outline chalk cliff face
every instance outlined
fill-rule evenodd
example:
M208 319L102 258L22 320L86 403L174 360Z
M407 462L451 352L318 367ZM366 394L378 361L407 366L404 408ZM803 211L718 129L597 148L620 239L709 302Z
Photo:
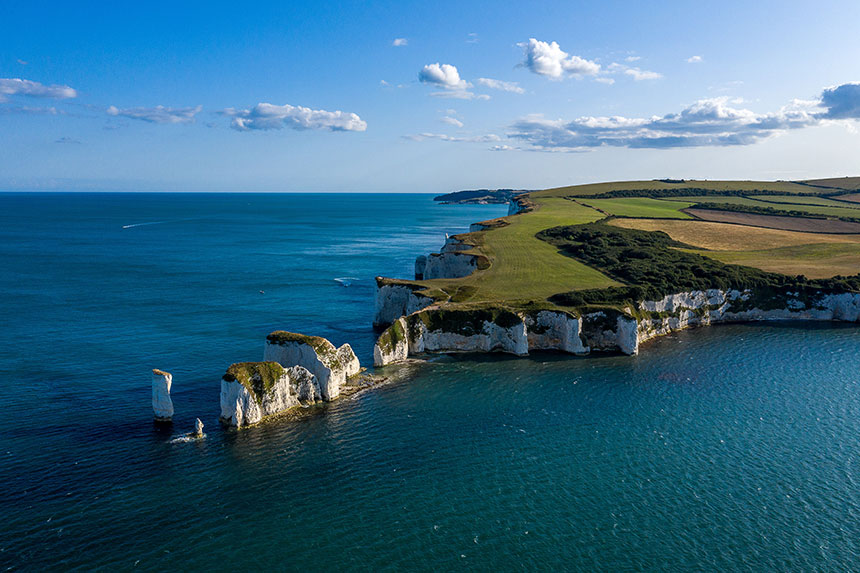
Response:
M220 419L222 423L234 427L242 427L258 423L265 417L283 412L301 404L314 403L321 399L319 386L313 374L301 366L294 366L286 369L275 362L236 363L230 367L222 378L220 395L221 411Z
M374 327L384 327L390 325L399 318L413 313L433 304L433 299L415 293L421 288L407 285L383 283L378 277L374 319L373 323Z
M430 308L414 313L396 322L396 331L391 328L383 333L374 351L375 365L385 365L404 360L407 356L426 352L503 352L522 356L533 350L557 350L574 354L584 354L595 351L619 352L630 355L637 354L641 343L655 337L693 326L725 322L739 322L769 320L836 320L860 322L860 293L781 293L756 296L750 291L725 291L712 289L673 294L658 300L640 302L637 308L621 312L609 309L592 312L579 316L560 310L546 310L516 313L499 309L465 310Z
M443 278L459 278L467 276L473 273L478 267L478 256L457 252L431 253L426 259L423 275L424 280Z
M409 346L407 338L408 326L405 318L401 317L394 322L379 338L374 347L374 366L382 366L403 361L407 359L409 351Z
M155 420L159 422L167 422L171 421L174 414L174 408L170 394L172 383L172 374L156 369L152 370L152 404Z
M360 369L359 361L349 345L344 345L339 349L326 339L281 331L276 331L267 336L263 360L274 362L286 367L297 365L304 367L313 374L319 386L323 401L329 401L338 397L348 377L358 373Z

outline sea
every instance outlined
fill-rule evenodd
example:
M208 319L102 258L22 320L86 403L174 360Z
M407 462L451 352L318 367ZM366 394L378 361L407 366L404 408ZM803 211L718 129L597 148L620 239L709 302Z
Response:
M469 223L504 215L505 205L440 205L419 194L276 194L2 193L0 202L0 570L377 571L668 571L857 570L860 561L860 328L838 323L783 323L728 325L686 331L646 343L639 355L438 356L400 371L389 383L335 402L297 421L270 422L236 433L218 425L220 377L232 362L261 360L267 332L283 329L327 337L338 345L349 341L364 365L372 364L375 275L410 278L415 256L440 249L446 235L466 231ZM152 368L172 371L175 421L169 429L153 425L151 399ZM203 440L183 441L198 416L205 424Z

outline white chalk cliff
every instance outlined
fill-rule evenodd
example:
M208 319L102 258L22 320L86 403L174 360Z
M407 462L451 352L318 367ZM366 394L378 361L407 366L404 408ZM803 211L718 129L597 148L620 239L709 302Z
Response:
M338 348L325 338L304 335L282 331L275 331L267 337L264 354L264 361L273 361L285 367L297 365L305 368L313 374L319 386L323 401L329 401L338 397L347 379L360 371L360 363L348 343Z
M415 312L399 320L381 335L374 350L374 364L381 366L405 360L408 356L429 352L502 352L522 356L533 350L555 350L573 354L585 354L595 351L619 352L630 355L638 354L640 344L650 339L689 327L719 323L773 320L833 320L860 322L860 293L817 293L811 296L803 296L798 291L756 301L751 291L726 291L712 289L672 294L655 301L641 301L636 309L629 308L623 313L609 309L596 311L578 316L559 309L524 312L502 311L487 308L483 311L430 308Z
M313 374L301 366L294 366L286 369L275 362L260 362L256 363L239 363L231 366L221 380L220 404L221 408L220 422L236 428L258 423L265 417L281 413L301 404L310 404L321 400L320 388Z
M383 278L377 278L377 290L375 302L375 313L373 323L374 327L384 327L390 325L399 318L413 313L434 303L433 299L416 293L421 287L405 284L384 282Z
M152 404L155 420L161 422L167 422L171 421L174 414L174 408L170 394L172 383L172 374L156 369L152 369Z

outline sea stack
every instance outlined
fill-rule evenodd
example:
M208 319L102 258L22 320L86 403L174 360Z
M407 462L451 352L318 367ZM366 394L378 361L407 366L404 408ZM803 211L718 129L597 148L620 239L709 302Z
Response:
M170 394L172 383L172 374L158 369L152 369L152 404L155 422L166 423L172 422L172 418L174 414L174 409Z
M305 368L297 365L286 369L274 361L237 363L230 366L222 378L220 399L221 409L220 421L226 425L238 428L255 424L267 416L278 414L300 405L309 405L322 400L320 386L315 376Z
M324 401L330 401L338 397L347 379L359 373L361 366L351 347L347 343L338 348L325 338L282 331L275 331L268 335L264 353L264 361L275 362L286 368L297 365L306 368L315 378Z
M195 423L195 427L191 437L198 438L202 438L204 435L203 431L204 425L200 419L196 417Z

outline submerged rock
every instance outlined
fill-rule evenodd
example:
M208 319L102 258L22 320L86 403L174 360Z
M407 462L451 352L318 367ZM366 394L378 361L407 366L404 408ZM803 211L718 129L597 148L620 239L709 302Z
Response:
M155 422L171 422L174 414L174 408L170 394L172 383L172 374L158 369L152 369L152 404Z
M276 331L268 335L264 353L264 360L274 362L286 367L297 365L306 368L315 378L323 400L329 401L338 397L347 378L360 372L360 363L348 343L338 348L325 338L305 335L283 331Z
M285 369L275 361L238 363L231 365L221 379L221 422L232 427L242 427L258 423L265 417L283 412L295 406L319 401L321 397L319 386L313 374L301 366L295 366Z

